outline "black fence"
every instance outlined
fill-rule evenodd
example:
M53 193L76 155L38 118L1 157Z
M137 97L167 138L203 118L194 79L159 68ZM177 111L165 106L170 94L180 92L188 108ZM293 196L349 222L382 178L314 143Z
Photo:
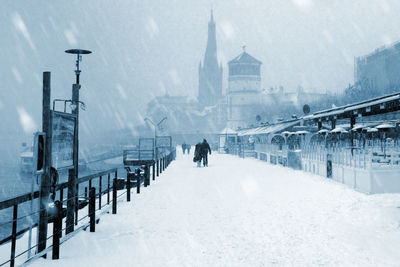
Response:
M50 203L47 209L48 217L48 224L53 223L53 233L46 238L48 240L52 239L52 245L48 246L45 250L30 257L27 261L43 256L45 257L46 253L52 250L52 259L59 259L59 254L60 244L68 239L81 230L85 230L89 227L91 232L95 232L95 224L100 221L96 217L96 212L102 210L105 206L112 205L112 214L117 214L117 199L127 193L127 201L130 201L131 195L131 188L136 186L136 192L140 193L141 183L148 187L150 183L151 171L153 179L164 171L171 162L176 158L175 149L159 158L153 166L153 168L148 168L148 166L139 166L133 170L127 170L126 178L118 178L118 169L115 168L79 178L74 189L70 182L61 183L56 186L56 200ZM12 213L12 219L5 222L0 222L0 226L8 225L11 229L10 235L0 240L0 246L5 244L11 242L11 248L10 257L7 261L0 263L0 267L10 263L10 267L15 265L15 259L35 249L40 245L36 242L34 246L16 254L17 239L31 229L37 227L37 225L32 218L28 227L23 227L17 228L18 224L22 219L39 217L37 215L42 211L39 209L25 215L18 217L18 212L20 206L39 199L39 190L32 193L28 193L12 198L0 202L0 211L8 211ZM88 207L88 212L79 218L79 211L85 208ZM117 194L118 190L124 190L121 194ZM61 239L64 231L65 237ZM66 198L64 192L67 191ZM74 170L71 170L71 176Z

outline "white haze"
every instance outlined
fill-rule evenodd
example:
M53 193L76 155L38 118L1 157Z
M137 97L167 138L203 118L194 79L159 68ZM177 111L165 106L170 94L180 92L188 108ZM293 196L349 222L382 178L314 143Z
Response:
M196 98L198 82L198 65L204 54L207 36L207 26L212 6L217 26L217 41L219 57L224 66L224 88L226 88L226 62L241 52L241 46L245 44L249 53L262 61L262 83L264 88L282 85L290 91L301 85L307 90L337 92L353 82L353 58L370 52L382 45L397 41L400 35L400 2L396 0L347 1L285 0L281 1L251 0L217 1L187 0L121 0L113 2L104 0L73 1L53 1L3 0L0 10L0 60L0 116L3 126L0 130L2 159L9 158L18 149L20 142L29 140L32 131L41 129L42 71L52 71L52 98L71 98L71 85L74 81L74 57L63 52L69 48L80 48L93 50L93 55L83 56L81 81L82 85L81 98L87 105L87 110L81 112L81 136L83 140L100 136L105 131L127 127L131 129L139 123L143 123L147 102L153 97L167 92L172 95L181 94Z

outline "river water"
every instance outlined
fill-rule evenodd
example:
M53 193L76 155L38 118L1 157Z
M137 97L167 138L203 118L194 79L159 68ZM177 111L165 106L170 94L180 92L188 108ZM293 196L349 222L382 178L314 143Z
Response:
M37 178L29 174L23 173L20 172L18 164L12 165L0 165L0 202L23 194L31 192L32 184L33 183L34 192L39 189ZM79 177L81 177L96 173L113 168L118 168L118 177L126 177L126 172L123 167L122 161L122 157L118 157L88 164L85 169L81 169L79 172ZM17 229L19 230L28 227L30 223L38 221L38 213L36 212L31 216L27 216L31 210L30 202L26 202L18 206L18 218ZM12 218L13 208L9 208L0 211L0 241L11 234ZM61 174L60 172L59 183L67 182L68 178L67 172ZM89 187L87 183L86 183L79 186L79 196L84 194L85 187ZM38 200L33 201L33 210L34 212L38 210ZM98 178L93 182L93 186L96 187L96 192L98 192ZM104 176L102 190L104 191L106 187L106 178ZM67 189L64 192L64 200L67 196ZM59 199L59 195L57 195L55 199ZM114 178L113 174L110 178Z

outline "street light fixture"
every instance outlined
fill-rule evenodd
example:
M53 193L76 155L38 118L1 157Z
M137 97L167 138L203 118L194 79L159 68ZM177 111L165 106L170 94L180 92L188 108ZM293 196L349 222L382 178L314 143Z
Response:
M79 78L81 71L79 68L79 62L83 61L82 60L82 56L80 55L87 54L91 54L92 52L88 50L78 49L70 49L65 51L65 52L71 54L75 54L77 55L76 66L75 75L76 73L76 84L79 84Z
M161 123L165 121L168 118L166 117L165 117L162 119L156 124L149 118L147 116L144 120L149 122L153 125L155 130L154 131L154 152L157 159L157 150L156 145L157 133L157 129Z
M78 178L79 169L78 171L79 152L79 110L78 105L83 102L79 101L79 95L80 83L79 79L81 71L79 68L79 62L83 60L81 55L87 54L91 54L92 52L88 50L78 49L69 49L64 52L70 54L74 54L77 56L76 63L76 68L75 72L76 76L76 84L73 84L72 89L72 97L71 106L72 112L76 117L74 132L73 164L74 166L74 184L76 185ZM75 209L75 226L78 222L77 213L77 209ZM77 194L75 197L75 206L78 202ZM84 104L80 106L84 109Z

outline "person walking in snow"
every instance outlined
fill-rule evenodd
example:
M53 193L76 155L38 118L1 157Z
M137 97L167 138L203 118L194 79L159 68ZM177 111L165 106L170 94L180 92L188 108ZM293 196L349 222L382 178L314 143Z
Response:
M193 161L197 163L197 167L200 167L201 166L201 162L202 158L201 151L202 144L200 142L195 145L195 148Z
M182 153L185 154L186 146L185 142L184 144L183 142L181 146L182 148Z
M203 139L203 141L201 145L201 153L203 161L203 165L204 167L208 166L208 152L211 156L211 149L209 145L206 140L207 139Z

